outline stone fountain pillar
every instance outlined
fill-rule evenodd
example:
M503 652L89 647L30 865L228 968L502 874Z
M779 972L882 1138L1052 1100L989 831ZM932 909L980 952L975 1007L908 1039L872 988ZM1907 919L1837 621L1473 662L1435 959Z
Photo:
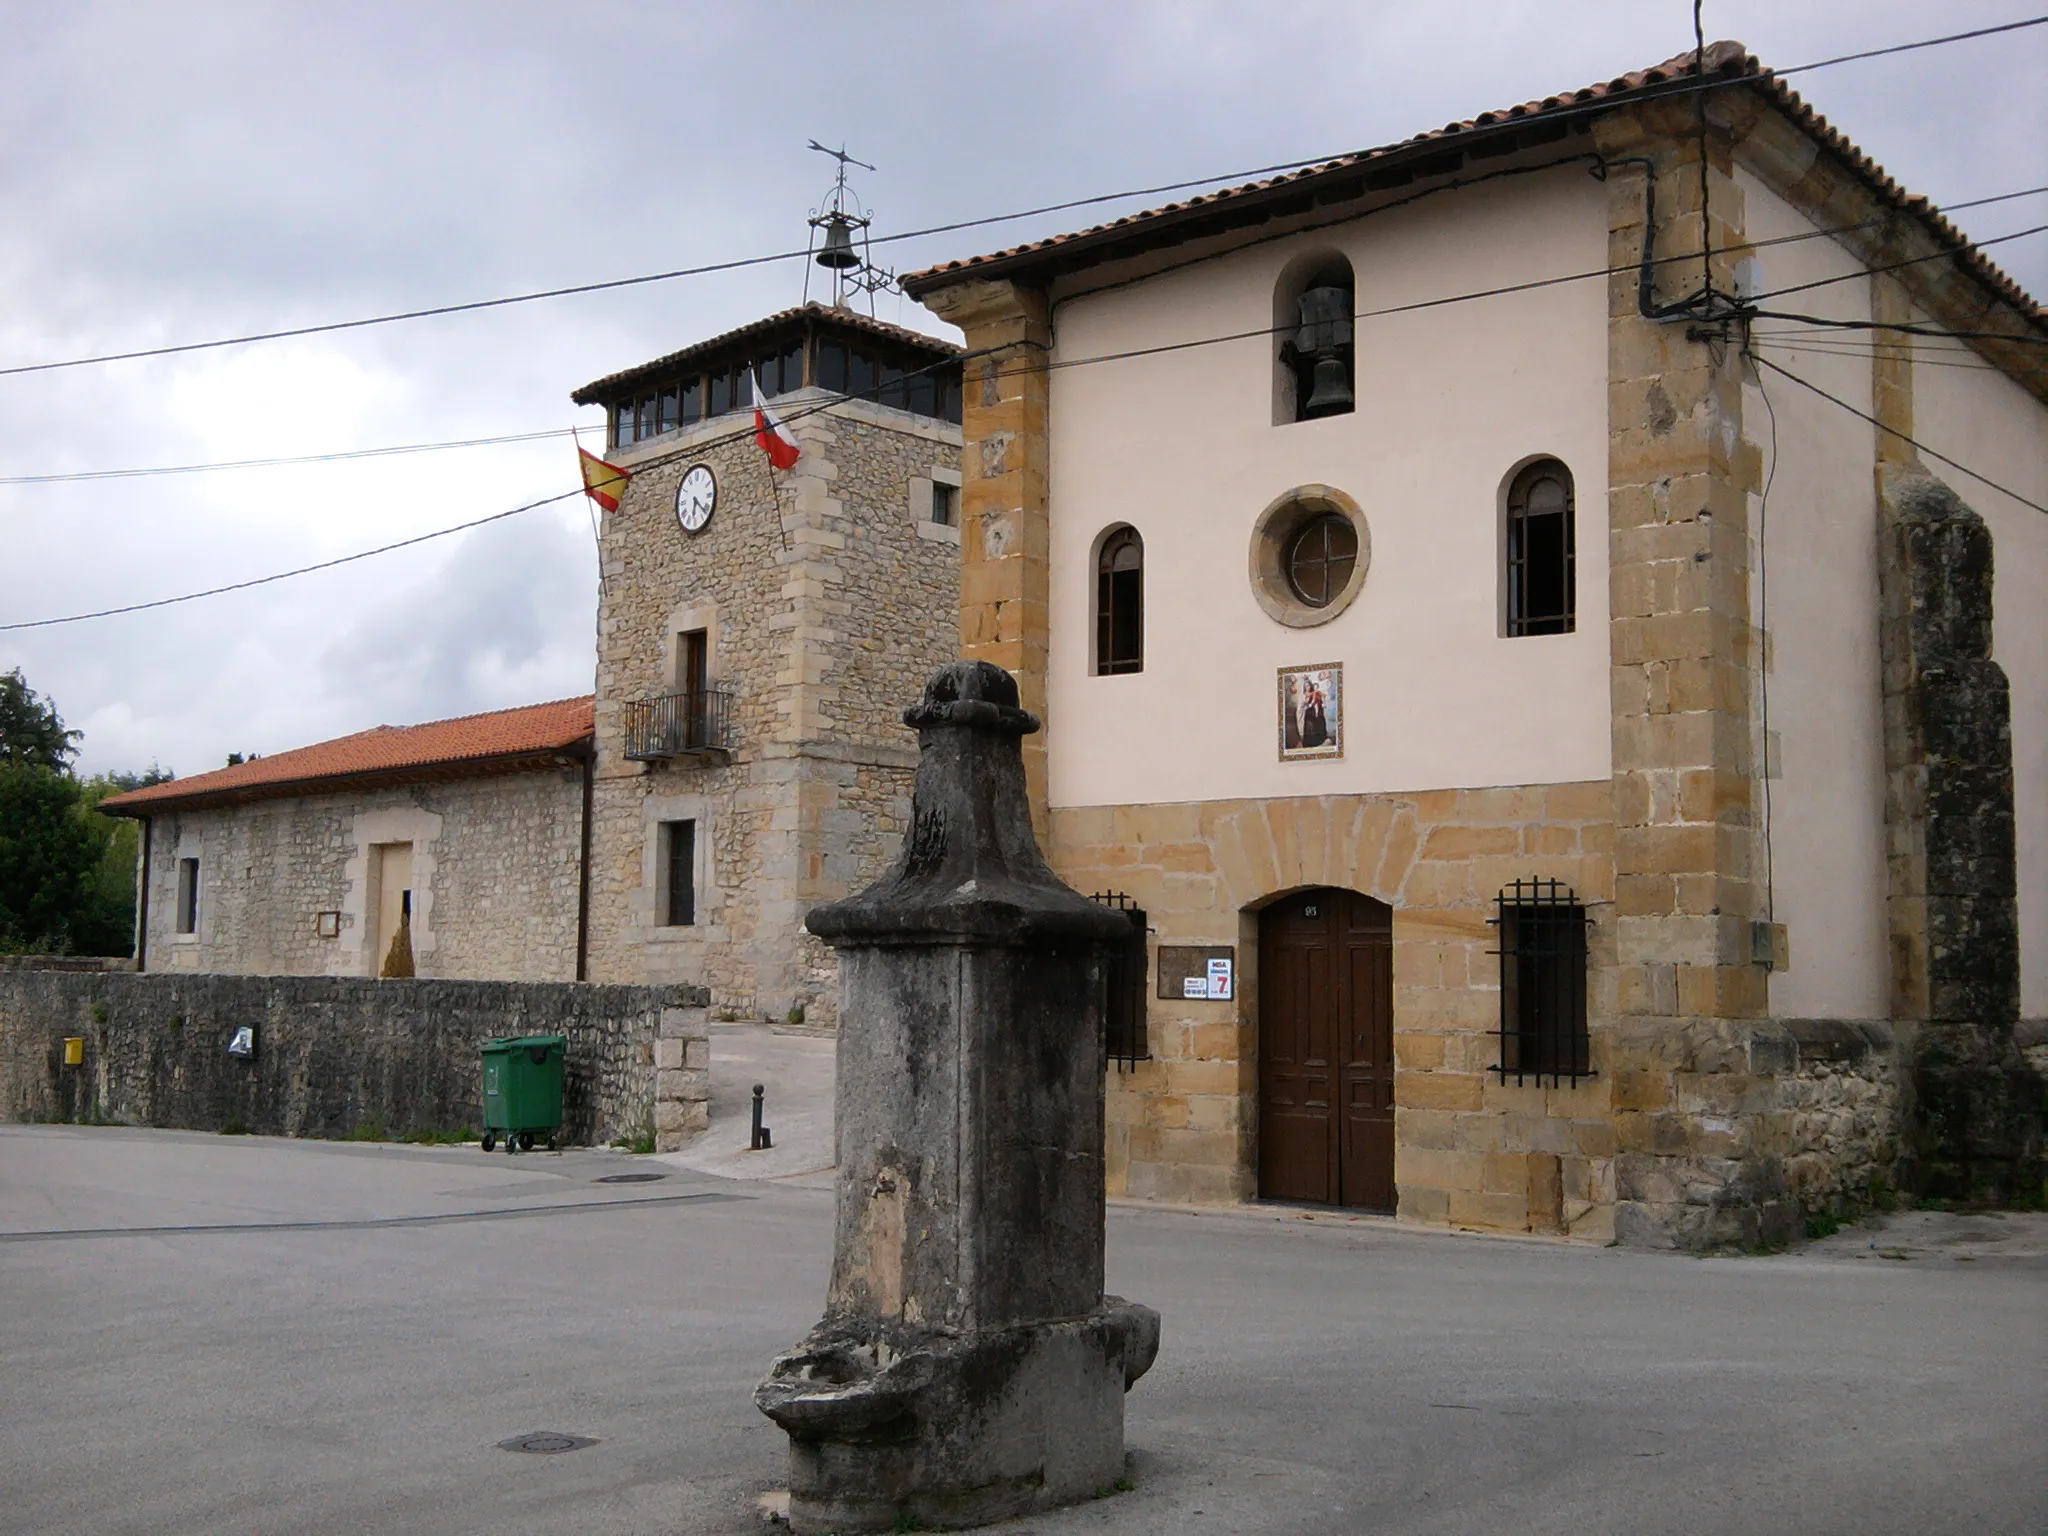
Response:
M825 1316L798 1347L774 1361L755 1402L790 1435L791 1521L798 1533L980 1524L1096 1495L1123 1475L1123 1395L1157 1354L1158 1313L1104 1294L1103 946L1128 936L1126 920L1064 886L1044 862L1030 825L1019 739L1039 728L1008 673L985 662L956 662L936 672L905 721L920 732L913 824L896 869L863 893L812 911L807 926L839 951L842 983L837 1089L837 1234Z

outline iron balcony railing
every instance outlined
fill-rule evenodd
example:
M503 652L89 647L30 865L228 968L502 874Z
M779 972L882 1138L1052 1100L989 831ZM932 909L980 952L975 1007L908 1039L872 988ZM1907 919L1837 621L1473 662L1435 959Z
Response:
M731 750L731 691L716 685L698 691L657 696L625 704L625 756L630 760L651 761Z

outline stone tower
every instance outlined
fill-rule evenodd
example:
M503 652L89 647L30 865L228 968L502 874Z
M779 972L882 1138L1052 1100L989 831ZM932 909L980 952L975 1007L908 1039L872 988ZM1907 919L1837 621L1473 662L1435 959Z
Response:
M589 911L591 980L706 983L716 1012L829 1024L837 991L833 956L802 930L805 911L868 885L893 861L908 818L917 744L896 710L955 648L959 573L960 362L952 344L812 303L584 386L572 398L609 410L606 457L633 477L602 527ZM793 467L778 470L756 441L751 376L802 451Z

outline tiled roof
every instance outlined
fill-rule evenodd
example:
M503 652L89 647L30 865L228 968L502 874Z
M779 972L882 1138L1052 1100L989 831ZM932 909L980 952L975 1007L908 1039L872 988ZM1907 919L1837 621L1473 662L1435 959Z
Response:
M581 697L404 727L385 725L334 740L264 756L240 764L115 795L102 802L100 809L115 814L146 815L162 809L309 793L346 784L457 777L537 763L581 750L593 735L593 698Z
M1279 176L1190 198L1082 230L906 274L901 285L914 297L965 279L1089 265L1091 248L1110 247L1113 253L1093 260L1120 258L1146 246L1184 239L1183 228L1262 202L1316 190L1323 181L1456 147L1459 140L1549 118L1583 117L1589 104L1614 105L1686 88L1699 73L1692 50L1663 63L1574 91L1479 115L1387 146L1361 151ZM1707 48L1703 74L1752 84L1887 202L1921 220L1942 245L1964 247L1966 238L1924 197L1909 193L1738 42L1722 41ZM1967 247L1954 260L2036 324L2048 326L2048 313L1995 263Z
M571 400L578 405L604 403L622 387L669 372L694 359L740 343L807 318L920 348L940 357L959 354L964 350L955 343L840 308L811 302L763 318L665 356L591 382L572 393Z

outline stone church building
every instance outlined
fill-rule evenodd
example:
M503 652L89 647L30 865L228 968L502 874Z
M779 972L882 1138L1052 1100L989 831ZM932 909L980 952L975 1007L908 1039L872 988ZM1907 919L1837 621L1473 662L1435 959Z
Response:
M1690 1247L1783 1240L1805 1212L1879 1199L1901 1182L1940 1194L2039 1196L2040 1086L2014 1049L2016 1020L2048 1010L2048 316L1921 199L1910 196L1734 43L1662 66L1276 178L909 276L905 289L967 334L962 649L1010 669L1045 728L1025 744L1036 821L1068 884L1124 900L1149 935L1112 1007L1111 1189L1163 1199L1316 1201L1461 1226Z

